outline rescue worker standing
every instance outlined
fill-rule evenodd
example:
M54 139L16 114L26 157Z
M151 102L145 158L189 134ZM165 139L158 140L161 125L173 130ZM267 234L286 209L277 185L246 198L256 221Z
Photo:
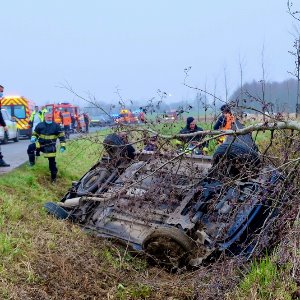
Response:
M0 104L0 125L3 126L4 130L4 134L6 134L8 130L7 126L6 125L5 120L3 118L1 110L1 101ZM9 167L10 165L11 164L7 164L3 159L3 156L0 148L0 167ZM1 84L0 87L0 102L3 97L4 88Z
M213 128L215 130L231 130L235 122L235 118L232 113L230 108L229 105L225 104L226 105L222 105L220 109L221 109L222 114L221 115L218 119ZM225 136L223 136L219 138L218 141L219 144L224 142L225 138Z
M60 125L54 122L53 123L53 118L52 114L48 113L45 116L45 120L37 125L32 135L31 143L28 147L27 151L29 158L29 162L32 167L35 163L35 150L38 149L43 152L45 156L49 161L49 167L51 174L51 181L53 184L56 180L57 172L58 170L56 166L55 155L56 157L56 142L58 137L60 141L60 151L62 154L65 150L65 138L64 134L61 129Z
M67 138L69 138L70 132L70 126L72 122L71 115L71 113L66 110L68 109L65 109L64 112L61 113L62 123L64 127L64 131L66 139Z
M89 131L89 121L90 123L89 117L87 113L84 113L83 116L86 129L86 133L90 132Z
M30 125L32 129L33 130L34 130L38 123L43 122L44 120L44 116L45 110L40 111L38 106L35 106L35 108L30 117Z
M74 115L72 113L71 115L71 125L72 129L71 127L73 133L77 132L76 131L76 129L75 126L76 128L75 124L76 120Z

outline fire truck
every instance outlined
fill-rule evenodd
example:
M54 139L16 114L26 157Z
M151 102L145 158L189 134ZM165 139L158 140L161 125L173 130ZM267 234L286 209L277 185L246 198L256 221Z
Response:
M124 124L124 123L128 124L133 123L137 123L139 122L138 117L133 114L130 110L126 109L121 109L119 115L119 117L115 120L117 124L118 123Z
M75 131L80 132L85 132L86 128L83 116L84 115L80 114L79 107L75 105L68 103L64 102L66 103L48 104L44 106L50 114L51 113L52 113L54 122L55 122L62 125L62 122L61 113L65 111L66 109L72 115L75 117L75 128L71 128Z
M14 118L17 124L17 127L20 135L30 137L31 135L30 117L32 112L34 109L35 103L28 99L22 96L6 96L1 99L1 108L6 109L6 110L12 118Z

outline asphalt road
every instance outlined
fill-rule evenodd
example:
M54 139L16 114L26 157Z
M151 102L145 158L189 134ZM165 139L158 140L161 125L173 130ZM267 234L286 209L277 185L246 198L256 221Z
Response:
M10 167L0 167L0 175L9 172L17 167L18 167L28 160L27 150L28 144L29 146L31 140L27 139L25 140L21 140L18 142L10 142L7 144L1 145L1 150L3 157L4 155L3 159L9 164L10 164Z
M18 142L11 142L11 141L6 144L1 144L1 150L3 157L4 161L11 165L9 166L11 167L0 167L0 176L11 171L16 168L28 161L27 149L29 144L30 144L30 140L28 139L20 139L20 141ZM90 132L97 132L95 131L106 129L106 127L102 127L102 128L97 127L95 128L90 128ZM71 134L70 137L71 139L75 138L79 136L79 134Z

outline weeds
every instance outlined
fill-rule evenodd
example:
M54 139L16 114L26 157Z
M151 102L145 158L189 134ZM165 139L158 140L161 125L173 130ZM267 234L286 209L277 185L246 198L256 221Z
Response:
M235 271L238 269L236 261L226 261L183 274L170 274L161 269L149 266L143 258L136 257L124 247L114 246L108 241L85 233L79 227L67 222L57 220L47 215L42 208L45 201L57 201L64 195L73 180L78 180L99 158L103 147L95 141L101 141L103 135L94 135L89 138L68 142L66 154L58 154L57 160L59 172L57 185L51 185L47 160L42 157L39 158L35 167L24 166L0 178L0 276L0 299L148 299L224 299L227 292L229 299L290 299L296 287L290 273L295 273L295 278L299 278L295 264L291 265L288 261L294 261L295 255L299 255L299 251L291 251L284 245L280 249L288 249L284 252L291 253L285 261L278 263L280 259L274 254L253 263L249 268L248 273L242 276ZM235 290L228 294L228 290L238 286ZM178 132L180 128L174 127L174 131ZM288 238L286 244L293 239ZM212 292L215 297L210 297ZM291 244L292 249L296 248Z
M118 284L117 288L116 297L116 298L121 300L134 299L147 299L150 297L152 288L146 285L141 284L137 284L136 286L131 285L131 286L126 287L122 284Z
M277 265L273 262L271 257L267 256L259 261L255 261L252 265L250 271L241 283L240 286L240 292L239 299L249 299L250 296L256 296L252 299L291 299L292 292L295 290L295 284L288 281L286 276L291 266L285 266L285 268L278 269Z

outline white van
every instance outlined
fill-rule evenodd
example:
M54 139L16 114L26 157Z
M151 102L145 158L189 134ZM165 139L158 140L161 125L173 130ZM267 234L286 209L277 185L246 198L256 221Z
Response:
M4 120L8 128L8 132L6 133L5 134L4 129L1 125L0 128L0 141L4 144L8 142L8 140L13 140L14 142L18 142L19 140L19 130L18 130L16 121L9 115L6 109L1 109L1 112Z

